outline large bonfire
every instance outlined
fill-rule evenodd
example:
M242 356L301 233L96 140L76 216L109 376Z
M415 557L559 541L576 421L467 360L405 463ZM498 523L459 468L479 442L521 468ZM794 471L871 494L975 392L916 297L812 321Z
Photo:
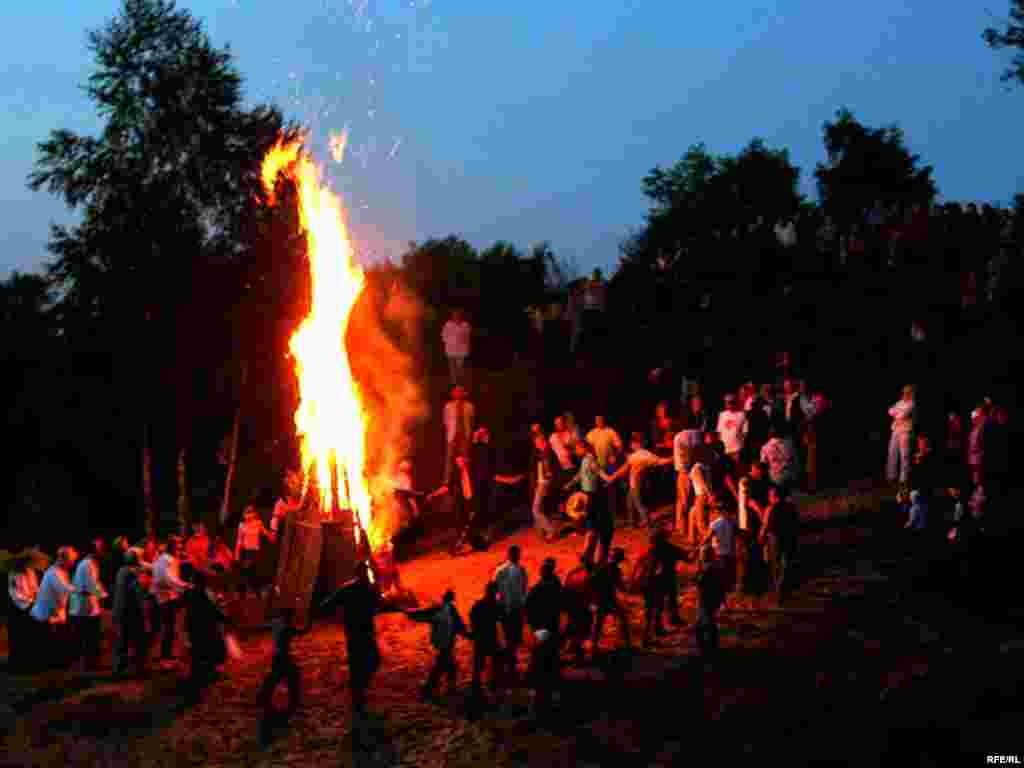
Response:
M269 151L262 165L262 181L273 205L275 183L280 172L292 179L297 189L301 224L306 236L311 285L311 303L309 313L291 338L289 346L299 384L300 402L294 418L300 440L303 475L303 496L318 501L323 519L335 519L343 510L351 510L359 535L367 537L370 549L375 551L389 538L391 525L386 514L375 514L375 507L388 503L381 480L368 473L368 429L370 417L366 401L353 373L346 337L356 304L366 285L365 270L356 262L341 201L323 182L320 171L304 148L302 138L287 143L283 138ZM373 496L380 497L375 506Z

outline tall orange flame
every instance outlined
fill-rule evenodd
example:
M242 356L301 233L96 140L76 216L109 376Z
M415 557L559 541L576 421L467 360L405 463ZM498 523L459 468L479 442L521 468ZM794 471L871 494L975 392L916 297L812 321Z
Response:
M282 138L268 153L262 165L262 182L272 201L277 174L284 172L297 186L302 230L306 235L312 294L310 311L290 340L290 351L295 361L301 400L294 419L301 442L304 497L309 490L310 481L314 476L323 516L330 517L337 508L351 508L360 527L369 536L371 548L376 548L383 533L374 530L371 524L371 499L366 472L367 413L353 375L345 340L351 314L366 282L362 268L355 262L341 201L322 180L320 171L302 145L302 139L286 143Z

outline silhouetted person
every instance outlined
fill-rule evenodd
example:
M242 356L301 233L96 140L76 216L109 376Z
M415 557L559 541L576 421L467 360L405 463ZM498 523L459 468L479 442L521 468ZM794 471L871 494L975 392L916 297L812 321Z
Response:
M528 575L525 568L520 563L521 552L518 546L512 545L508 551L507 560L497 568L493 579L498 589L500 605L502 609L502 625L505 639L508 671L510 677L515 676L517 664L516 653L522 642L524 623L524 608L528 590Z
M626 559L624 549L615 547L609 562L599 567L592 578L592 586L596 608L596 614L592 644L595 652L598 646L606 617L612 615L618 619L623 644L627 648L631 648L629 621L624 607L618 599L618 594L626 589L620 565Z
M301 678L300 671L291 654L291 643L294 637L309 631L311 624L301 631L294 628L294 610L290 608L283 608L268 626L272 633L273 653L270 673L262 685L258 697L258 703L263 708L265 720L272 715L271 701L277 686L283 681L287 683L289 703L286 715L291 716L297 711L301 700Z
M356 565L356 576L322 603L322 608L330 609L340 605L343 611L353 710L356 714L364 714L366 707L366 693L373 675L380 666L380 655L376 640L374 619L379 605L379 591L370 579L369 566L365 561Z
M112 621L115 632L113 654L113 673L120 674L126 673L130 653L134 650L134 659L137 671L141 672L145 670L149 648L149 637L146 630L145 611L146 592L140 582L139 574L143 566L140 561L141 551L133 547L124 553L124 563L118 572L115 579Z
M468 636L468 630L455 605L455 594L451 589L444 593L442 603L438 606L422 610L411 611L406 614L410 619L431 624L431 642L436 652L434 664L424 684L421 694L422 700L435 701L437 687L443 676L448 678L448 689L450 694L455 692L457 681L457 671L454 655L455 644L459 635Z
M194 697L215 678L217 668L225 662L226 658L225 640L221 625L228 622L228 618L212 600L207 590L206 574L200 570L194 574L193 588L189 590L185 598L186 618L186 628L190 644L190 691Z
M540 581L531 589L526 601L526 613L535 637L531 667L531 684L535 691L534 711L537 716L546 716L550 712L552 696L559 683L560 671L560 621L564 603L563 588L555 574L556 564L554 558L547 558L542 565Z
M473 663L472 696L475 708L482 704L482 692L481 688L483 671L489 659L491 663L491 693L497 695L507 666L505 652L498 640L498 627L502 620L503 613L497 599L498 587L494 582L489 582L481 599L474 604L470 613L471 636L474 644Z

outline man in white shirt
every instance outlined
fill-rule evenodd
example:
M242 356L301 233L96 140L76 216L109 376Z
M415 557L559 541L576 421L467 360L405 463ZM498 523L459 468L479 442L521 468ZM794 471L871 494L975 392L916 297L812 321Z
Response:
M902 391L902 398L889 409L888 414L892 418L891 435L888 449L887 476L890 482L898 481L904 484L908 483L911 446L911 439L914 423L914 387L908 384Z
M521 549L513 544L508 551L507 560L496 569L493 580L497 586L499 599L503 615L502 622L507 654L507 670L510 675L515 673L517 668L517 649L522 643L524 620L524 608L529 585L527 571L520 563Z
M29 614L36 600L39 590L38 578L28 555L24 553L16 558L8 575L8 591L12 606L8 619L8 670L16 672L31 671L31 661L35 653L33 631L35 624Z
M609 457L612 451L621 451L623 447L622 440L616 430L607 425L604 415L597 415L595 419L595 427L586 434L586 441L594 447L599 467L603 470L607 470Z
M443 411L443 420L445 432L446 448L446 454L444 476L444 483L451 485L454 466L454 456L459 455L469 456L471 449L471 440L475 427L475 407L467 398L466 389L460 385L456 385L451 391L451 400L445 404Z
M151 592L157 603L158 608L154 630L161 635L161 659L165 661L173 660L173 655L180 598L191 585L181 579L177 551L177 541L172 538L167 541L166 550L154 563Z
M738 463L749 428L746 414L738 405L736 394L725 395L725 410L718 416L717 431L725 447L725 452L734 462Z
M628 474L629 491L627 499L627 514L631 523L636 527L650 526L650 517L647 509L644 505L641 496L641 476L648 470L657 466L666 466L673 463L673 458L661 458L643 448L643 433L636 432L632 434L631 447L631 452L623 466L612 475L600 472L602 479L609 484L615 482Z
M92 552L78 562L72 582L78 591L70 596L70 607L69 611L74 635L78 643L80 664L83 672L95 668L100 654L102 634L102 608L101 603L108 595L100 577L100 562L104 554L105 546L102 539L95 539L92 546Z
M69 573L78 556L73 547L61 547L58 551L56 560L45 573L34 604L31 610L31 617L40 623L63 624L67 623L67 611L70 595L76 591L69 579Z
M686 514L688 507L691 483L690 473L695 460L694 456L695 452L703 443L703 432L697 429L684 429L677 434L673 441L673 455L674 465L677 475L677 495L675 509L675 530L681 533L685 530Z
M451 317L442 328L442 338L445 354L448 361L452 384L464 383L466 361L471 351L472 326L465 320L462 310L454 309Z
M554 421L554 430L549 439L549 443L555 455L559 467L563 474L572 474L575 470L575 465L573 455L575 449L576 435L568 429L564 416L557 416Z
M56 562L48 568L40 585L36 600L29 613L34 622L34 629L38 629L38 646L36 652L46 666L57 665L63 666L68 654L67 611L69 598L77 589L69 582L69 574L79 554L71 547L62 547L58 550Z

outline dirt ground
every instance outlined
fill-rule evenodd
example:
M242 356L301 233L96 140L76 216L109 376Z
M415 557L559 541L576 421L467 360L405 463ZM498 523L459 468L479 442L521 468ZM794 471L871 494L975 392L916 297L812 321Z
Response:
M721 617L722 655L713 668L701 662L691 629L676 630L650 650L616 655L617 630L609 621L602 645L605 661L576 668L568 657L557 719L541 728L528 717L528 691L519 689L477 721L466 716L472 646L459 640L459 690L439 704L421 703L417 693L432 661L428 628L397 613L382 614L376 623L383 662L370 690L371 717L352 725L343 634L338 622L322 621L293 645L302 670L303 708L265 747L258 742L255 696L270 661L270 638L265 632L240 638L245 657L227 663L224 675L196 706L185 702L177 682L183 668L163 668L143 680L114 681L103 675L85 678L65 674L5 679L10 707L0 765L295 766L471 766L668 765L688 763L706 754L731 765L750 758L783 760L788 764L982 764L985 754L1022 754L1022 632L1012 621L978 617L940 595L915 589L905 574L916 553L888 545L889 531L874 524L850 523L807 530L801 539L800 586L796 596L780 608L771 597L731 599ZM495 544L490 551L453 558L441 553L424 556L402 566L402 581L427 603L453 587L464 618L512 543L519 544L532 581L544 557L556 556L561 576L574 566L583 541L575 535L547 545L526 529ZM631 562L646 549L646 535L623 529L615 535ZM627 596L635 641L642 631L642 599ZM688 624L694 621L695 591L686 577L681 610ZM626 672L620 683L609 682L602 671L615 660Z

